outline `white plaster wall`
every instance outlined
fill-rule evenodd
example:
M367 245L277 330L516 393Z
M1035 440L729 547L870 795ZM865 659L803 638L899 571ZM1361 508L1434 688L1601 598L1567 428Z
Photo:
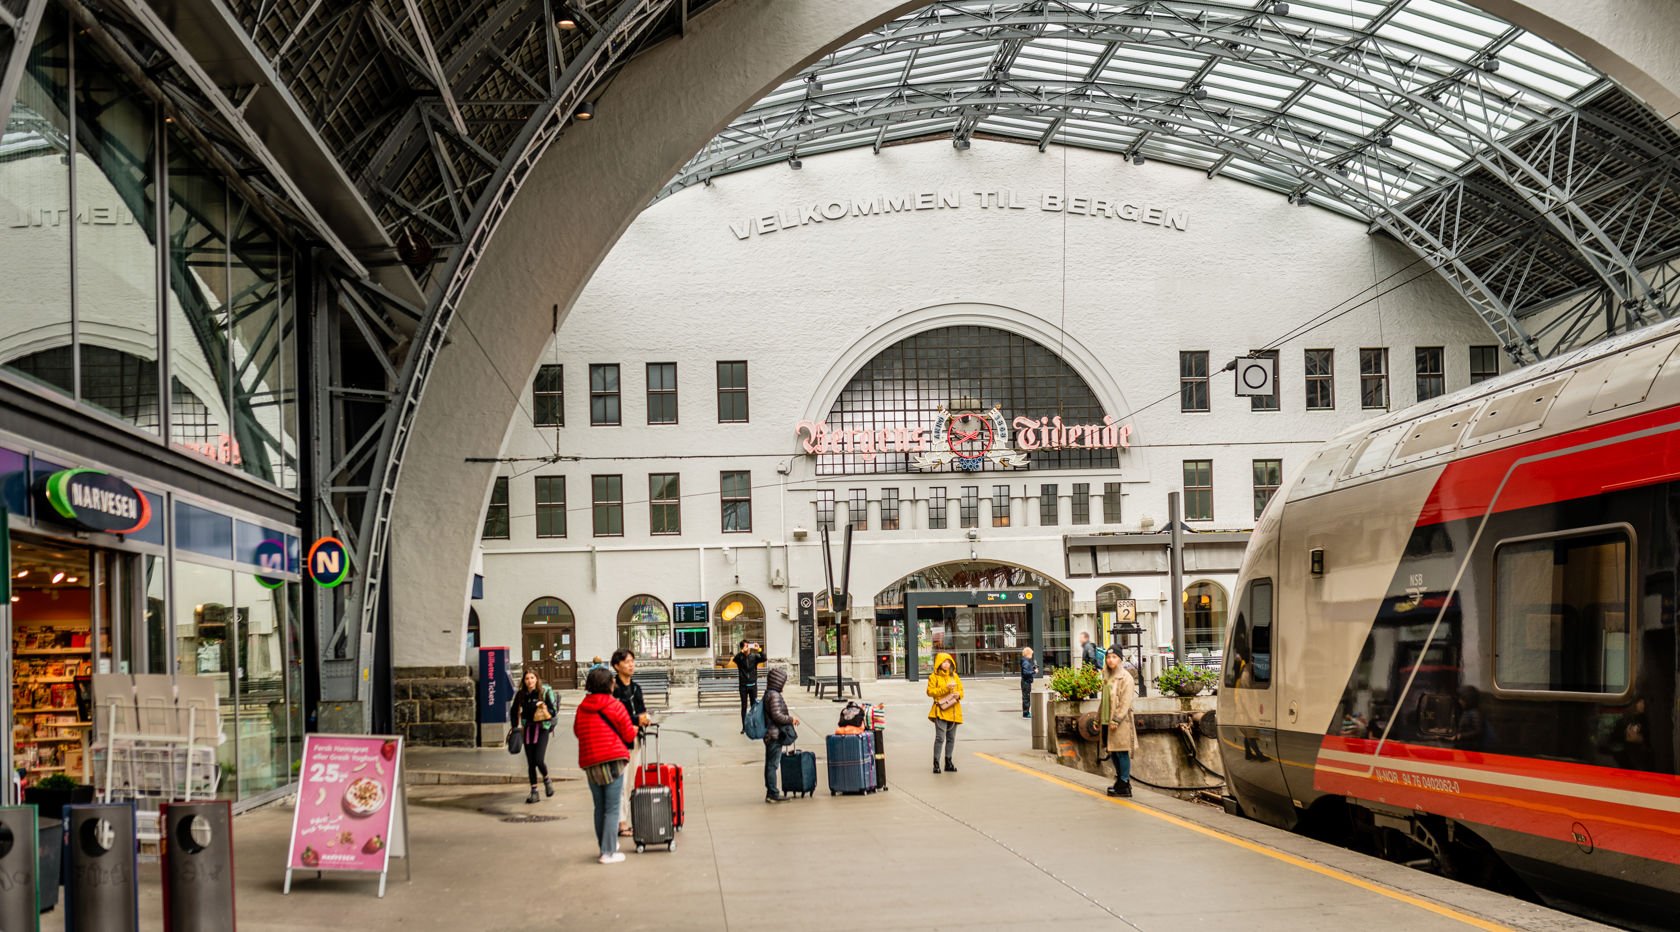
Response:
M772 655L792 653L793 593L824 586L814 531L816 489L869 489L871 529L859 535L853 566L853 597L862 602L916 568L973 555L1064 576L1063 534L1165 527L1167 493L1178 487L1184 458L1214 460L1215 518L1199 530L1252 528L1251 460L1282 458L1286 482L1318 443L1370 414L1359 407L1358 349L1388 346L1394 407L1414 401L1414 346L1445 346L1449 389L1469 383L1467 345L1492 343L1486 328L1439 278L1429 273L1281 346L1282 411L1257 413L1234 395L1231 374L1214 375L1210 414L1182 414L1177 398L1179 350L1209 350L1215 368L1334 308L1351 306L1420 272L1409 253L1342 216L1245 185L1166 165L1130 166L1112 155L981 141L964 153L943 142L806 157L802 172L774 166L687 190L644 211L602 266L537 364L564 364L566 427L535 430L521 411L502 451L508 456L577 455L578 462L509 466L511 540L484 542L485 600L478 605L485 643L513 643L523 607L541 595L564 598L578 616L580 654L609 651L619 604L642 591L666 601L713 600L732 588L747 589L766 603ZM849 376L880 348L907 334L954 323L977 323L1022 333L1064 353L1113 414L1136 428L1119 470L818 477L794 439L797 420L823 417ZM842 198L864 200L939 190L959 192L960 207L831 220L740 239L744 220ZM1012 527L992 528L986 501L975 541L959 528L954 500L948 530L927 530L924 503L929 488L980 485L983 500L999 482L1012 489ZM1044 193L1063 194L1068 194L1182 211L1186 230L1040 209ZM683 535L648 536L647 474L674 471L682 475ZM590 475L624 475L626 536L594 539L590 522ZM748 359L751 423L717 424L714 362ZM752 534L721 533L719 470L751 469L755 488ZM592 362L621 365L622 427L589 427L588 367ZM569 537L535 539L534 480L536 475L567 477ZM1123 523L1102 526L1101 499L1092 501L1093 527L1069 527L1071 484L1124 482ZM645 363L678 362L679 424L647 425ZM1302 349L1335 349L1337 410L1305 411ZM1165 579L1072 579L1073 601L1092 602L1099 584L1120 580L1165 624ZM904 499L903 529L879 531L879 489L896 487ZM1061 527L1038 527L1038 488L1045 481L1059 485ZM1026 209L981 208L977 191L1013 190ZM814 532L802 543L791 538L795 526ZM1232 573L1207 575L1229 589ZM780 567L788 585L770 585Z

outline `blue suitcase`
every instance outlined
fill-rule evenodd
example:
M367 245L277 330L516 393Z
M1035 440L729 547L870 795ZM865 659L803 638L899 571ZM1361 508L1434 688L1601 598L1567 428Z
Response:
M817 779L816 758L814 752L789 749L785 751L781 760L781 790L784 795L803 795L809 797L817 789Z
M866 733L858 735L829 735L826 740L828 775L831 794L872 793L876 788L875 760L872 733Z

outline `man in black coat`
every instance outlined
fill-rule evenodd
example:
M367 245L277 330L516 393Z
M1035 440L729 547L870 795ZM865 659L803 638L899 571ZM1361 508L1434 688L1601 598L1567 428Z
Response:
M738 686L741 702L741 734L745 733L744 726L747 713L750 707L758 698L757 668L767 662L761 646L743 639L738 645L738 652L732 659L739 678Z
M637 725L637 744L632 748L623 781L621 808L620 835L626 835L630 828L628 820L630 816L631 793L634 788L634 774L641 764L643 737L650 720L641 686L633 680L636 664L635 653L631 650L622 647L612 654L611 665L616 674L613 684L612 695L623 704L632 722Z
M763 708L766 722L765 747L765 767L766 803L778 802L784 798L779 788L780 765L784 750L796 740L795 726L799 724L799 720L791 715L782 693L788 678L787 670L777 667L767 672Z

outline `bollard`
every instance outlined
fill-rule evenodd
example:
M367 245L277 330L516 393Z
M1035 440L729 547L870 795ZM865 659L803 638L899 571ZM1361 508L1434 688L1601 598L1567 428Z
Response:
M231 803L226 801L162 803L160 816L163 826L162 864L164 928L170 932L233 932L235 925L231 823Z
M0 929L5 932L39 930L38 854L39 850L36 806L0 807Z
M132 803L74 805L66 807L68 817L64 856L68 865L65 888L66 913L65 932L116 932L120 930L138 930L137 856L135 810Z

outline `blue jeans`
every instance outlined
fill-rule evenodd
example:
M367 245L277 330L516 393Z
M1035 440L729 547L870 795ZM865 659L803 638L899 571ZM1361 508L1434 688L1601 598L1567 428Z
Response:
M621 812L621 795L624 782L631 773L627 770L614 781L605 785L588 784L593 802L593 823L601 855L610 855L618 851L617 835Z
M767 739L764 741L766 749L764 771L765 786L767 795L772 796L779 795L779 780L780 766L785 748L780 742Z
M1129 751L1112 751L1109 756L1114 766L1117 776L1116 787L1130 782L1131 763Z

